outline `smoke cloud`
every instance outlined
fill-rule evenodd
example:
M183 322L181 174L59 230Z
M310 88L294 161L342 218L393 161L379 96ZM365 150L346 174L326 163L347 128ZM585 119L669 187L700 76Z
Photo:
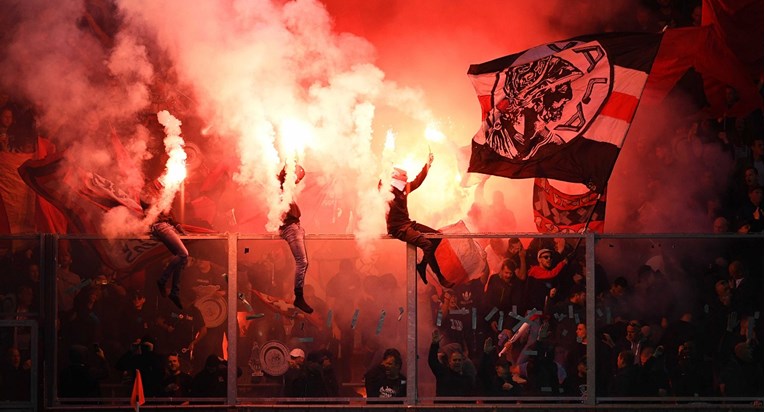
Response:
M219 214L232 216L237 226L221 228L243 232L274 231L291 198L303 207L307 231L314 233L354 233L363 243L384 233L390 169L395 163L416 175L432 150L436 159L426 182L410 199L411 217L437 228L464 219L475 202L488 205L494 191L501 191L520 231L536 231L531 212L531 181L489 178L480 194L460 183L466 180L464 151L480 122L480 108L465 73L470 64L486 61L546 42L582 34L612 30L637 30L639 6L602 0L579 3L552 1L539 4L510 4L499 0L439 2L369 1L352 8L338 0L254 1L200 1L191 6L182 1L121 0L113 2L69 0L52 4L42 1L9 1L1 87L34 103L40 128L84 168L114 180L133 193L163 172L167 160L153 118L164 109L184 123L184 139L200 146L205 170L189 171L187 190L207 190ZM644 113L641 106L610 183L606 230L663 230L666 211L677 210L678 201L688 197L687 190L646 193L640 200L645 212L635 217L631 190L635 177L643 176L642 147L660 147L663 132L640 123L667 124L674 113ZM308 173L301 185L285 184L283 193L275 176L285 165L303 165ZM668 168L653 181L684 187L675 168ZM106 144L115 134L129 161L116 165L113 144ZM703 230L697 211L682 215L687 230ZM218 170L230 183L209 183L195 173ZM691 159L682 163L687 176L695 176L705 161ZM388 130L397 136L394 147L385 148Z

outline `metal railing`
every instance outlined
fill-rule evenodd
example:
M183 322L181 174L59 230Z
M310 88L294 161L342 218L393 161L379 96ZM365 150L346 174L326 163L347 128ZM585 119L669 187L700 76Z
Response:
M405 350L407 385L407 397L398 399L403 404L414 406L441 402L462 404L466 403L520 402L527 404L554 404L558 407L582 405L590 406L623 404L750 403L762 402L762 396L728 398L719 396L699 397L597 397L596 374L598 361L594 345L587 345L587 393L584 397L558 396L503 398L471 397L467 398L422 396L421 381L430 379L428 369L423 370L417 357L424 358L420 341L423 326L419 315L429 308L419 308L418 290L422 287L415 269L418 254L413 247L384 236L377 241L391 243L406 254L387 258L402 261L405 274L405 313L406 339L400 344ZM40 354L37 338L39 332L51 337L58 336L57 319L56 267L59 240L106 241L104 237L42 234L26 236L4 236L0 240L38 244L40 251L41 285L40 314L29 314L40 319L26 321L0 320L0 327L23 327L32 329L32 383L43 382L44 397L37 396L38 385L33 384L31 402L15 405L0 403L0 408L13 406L27 408L96 404L107 405L126 405L129 400L121 396L93 399L59 398L57 393L59 362L57 340L48 339ZM671 254L675 243L704 241L713 242L748 242L762 250L762 234L749 235L729 234L545 234L523 233L483 233L479 234L430 234L429 238L455 239L479 239L502 238L543 239L562 238L575 242L584 251L585 271L587 336L596 337L596 268L598 242L643 241L662 241L670 244L666 253ZM220 234L199 236L182 236L187 241L225 241L225 257L217 258L227 266L225 336L240 336L237 312L240 278L239 264L243 254L249 253L242 245L282 241L276 235ZM199 402L206 401L212 404L239 405L268 403L281 404L285 403L336 402L347 404L356 404L364 401L356 397L322 398L316 399L272 397L252 397L240 396L240 389L256 385L239 382L237 368L240 352L238 339L228 339L227 358L238 362L228 362L227 375L227 390L224 397L184 399ZM318 244L330 244L334 242L354 242L353 235L307 235L309 257ZM159 404L178 401L177 399L157 398L151 401ZM37 405L37 398L45 398L44 405ZM48 361L40 363L40 355ZM111 389L126 389L118 385ZM45 378L39 380L38 371ZM149 240L145 237L138 240Z

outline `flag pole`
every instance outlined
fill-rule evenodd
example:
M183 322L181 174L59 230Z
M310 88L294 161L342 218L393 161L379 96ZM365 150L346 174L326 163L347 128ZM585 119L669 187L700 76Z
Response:
M588 214L587 221L586 219L582 233L586 233L586 232L594 214L595 209L601 201L602 195L603 197L603 192L600 192L595 200L594 204ZM573 249L572 254L576 252L582 241L583 237L579 237Z

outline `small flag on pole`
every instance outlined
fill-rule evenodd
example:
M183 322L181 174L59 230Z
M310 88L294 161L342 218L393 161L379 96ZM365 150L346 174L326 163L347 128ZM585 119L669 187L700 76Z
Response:
M136 369L135 378L132 391L130 403L134 408L136 412L140 411L139 410L141 405L145 403L145 399L144 392L140 370Z

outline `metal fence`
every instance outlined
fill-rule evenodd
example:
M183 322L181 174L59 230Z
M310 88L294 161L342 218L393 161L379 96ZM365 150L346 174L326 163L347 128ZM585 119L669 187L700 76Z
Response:
M364 372L379 363L384 349L398 348L404 360L401 374L406 376L406 396L384 400L412 407L444 403L458 405L554 405L558 408L608 405L755 404L762 401L762 389L739 396L738 386L720 390L738 365L739 376L762 383L762 351L758 341L762 320L762 235L648 234L567 234L487 233L427 235L442 240L438 257L446 273L461 284L485 285L487 272L480 265L497 258L485 254L492 240L521 239L526 251L563 246L558 257L569 256L578 263L565 274L566 282L553 285L560 294L580 288L587 292L584 306L573 308L566 296L545 294L543 307L489 307L486 295L465 306L458 303L466 290L441 288L433 275L425 287L414 268L420 254L412 247L387 237L361 242L349 235L307 235L309 263L306 297L316 310L311 316L290 307L294 262L283 241L278 236L233 234L183 237L193 257L183 274L184 309L175 308L156 291L155 280L169 254L150 238L108 240L97 236L43 235L5 237L7 266L0 270L7 284L0 323L3 353L12 347L20 350L29 370L28 399L0 400L2 410L78 406L127 407L134 388L134 372L115 367L146 335L151 335L158 353L177 352L183 370L197 374L215 357L225 391L215 394L170 397L158 392L146 398L151 405L292 405L321 404L352 405L381 402L365 392ZM648 346L665 348L650 357L677 364L682 347L665 347L676 342L663 333L692 324L696 342L701 334L722 334L730 348L744 341L756 350L750 363L710 357L711 348L697 348L712 380L701 385L709 391L680 391L667 370L668 388L626 395L612 391L618 343L623 343L623 325L639 319ZM510 396L493 396L482 390L463 396L436 396L436 383L427 361L433 330L441 331L440 352L464 352L466 372L480 387L480 369L486 337L496 346L504 328L506 338L530 330L509 361L519 389ZM284 397L284 376L291 348L329 358L337 389L330 397ZM571 351L561 341L572 342L579 323L586 327L586 345L577 346L586 357L587 368L578 394L569 391L560 379L556 387L543 385L530 392L529 375L542 347L558 366ZM716 281L727 276L729 264L740 260L748 272L746 283L753 293L731 291L746 309L730 310L739 316L717 330ZM61 390L66 370L77 358L91 366L101 351L107 374L98 376L99 396L76 396ZM617 278L627 281L629 299L610 294ZM19 311L21 289L32 286L33 302ZM602 348L604 332L616 343L614 349ZM130 306L142 298L147 311L135 312ZM33 274L21 273L32 265L39 267L38 282ZM79 273L79 282L64 279L64 272ZM204 327L206 335L193 347L189 345ZM577 370L559 366L559 374L573 375ZM528 266L537 265L535 253L527 253ZM522 345L535 340L552 343L539 346ZM752 364L761 368L750 377Z

